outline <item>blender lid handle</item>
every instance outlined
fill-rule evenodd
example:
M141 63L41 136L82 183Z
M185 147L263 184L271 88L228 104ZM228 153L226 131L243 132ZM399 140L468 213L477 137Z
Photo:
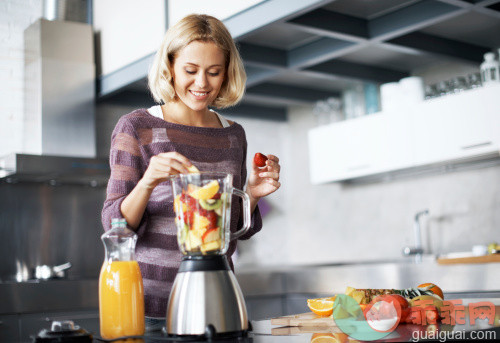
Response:
M251 224L250 203L249 196L243 191L235 188L231 188L229 192L242 198L243 202L242 201L243 211L243 227L239 230L233 233L231 233L230 238L231 241L240 237L246 233L249 229Z

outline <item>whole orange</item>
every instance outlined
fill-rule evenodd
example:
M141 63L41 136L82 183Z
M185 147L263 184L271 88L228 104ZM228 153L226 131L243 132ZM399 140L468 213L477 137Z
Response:
M440 297L444 300L444 297L442 289L436 285L432 283L423 283L418 286L418 288L420 288L431 291L432 292Z

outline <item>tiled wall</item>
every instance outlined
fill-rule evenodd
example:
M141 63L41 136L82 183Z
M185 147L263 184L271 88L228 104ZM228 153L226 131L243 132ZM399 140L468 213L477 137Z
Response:
M23 94L24 62L24 40L23 33L25 29L42 15L42 0L2 0L0 3L0 124L0 156L16 151L22 151Z

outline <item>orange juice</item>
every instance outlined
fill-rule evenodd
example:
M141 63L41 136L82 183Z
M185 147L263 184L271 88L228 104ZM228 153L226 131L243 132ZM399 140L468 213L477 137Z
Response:
M145 326L144 321L144 296L142 279L138 263L135 261L116 261L106 262L102 265L99 282L99 298L100 326L101 336L106 339L110 339L123 336L136 335L143 335Z

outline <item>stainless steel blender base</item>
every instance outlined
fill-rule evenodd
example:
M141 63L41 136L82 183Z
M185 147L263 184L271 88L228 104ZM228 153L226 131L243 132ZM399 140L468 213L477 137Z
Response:
M246 305L240 288L232 271L228 270L209 270L207 271L191 271L179 272L176 277L169 300L166 319L166 332L171 335L202 335L206 334L207 327L211 324L217 333L241 332L249 329Z

